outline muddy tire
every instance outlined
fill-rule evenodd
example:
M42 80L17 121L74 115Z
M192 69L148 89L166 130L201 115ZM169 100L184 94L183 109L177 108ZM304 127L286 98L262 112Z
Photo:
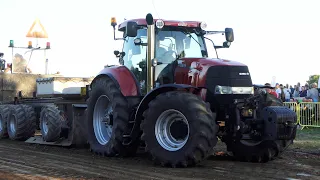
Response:
M0 139L8 138L7 125L8 118L10 114L11 108L11 106L9 105L1 105L0 108Z
M278 140L276 141L265 141L255 144L256 142L253 141L252 144L245 142L240 141L227 143L228 150L232 152L235 159L239 161L253 162L260 163L264 163L275 159L280 156L283 151L292 143L292 141Z
M32 106L26 105L14 105L16 106L12 106L12 111L8 119L7 124L7 129L9 137L12 140L19 140L24 141L33 136L35 132L36 128L36 114Z
M86 121L88 140L90 147L91 151L97 154L107 156L126 156L127 150L123 144L123 134L127 131L129 123L129 112L128 103L126 99L122 94L120 90L114 83L111 79L107 77L102 78L98 79L92 84L92 89L90 93L89 97L87 101L88 108L87 109L87 116Z
M47 105L42 108L40 115L40 127L43 140L47 142L53 142L59 139L60 138L62 122L62 117L60 113L60 110L54 105Z
M211 112L210 107L199 97L190 93L184 92L169 92L158 95L154 100L149 103L149 108L143 113L144 119L141 126L143 133L141 139L146 143L146 151L151 154L154 162L163 166L176 167L184 167L196 165L209 156L213 148L217 144L217 139L216 135L218 130L218 126L215 120L215 114Z
M265 141L260 142L254 141L236 141L232 142L232 141L226 143L228 150L232 152L235 159L240 161L255 162L262 163L267 162L271 160L273 160L280 156L283 151L291 144L293 143L293 139L291 140L287 140ZM268 106L283 106L283 102L274 96L269 94L268 93L265 97L265 101L261 103L261 108Z

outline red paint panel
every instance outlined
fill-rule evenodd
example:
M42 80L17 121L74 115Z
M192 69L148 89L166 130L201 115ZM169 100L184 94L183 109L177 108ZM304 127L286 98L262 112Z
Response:
M138 94L138 88L135 80L132 73L130 71L127 67L123 66L114 66L106 68L99 72L99 74L109 74L113 76L115 80L119 83L121 90L122 94L125 96L137 96Z
M199 27L201 21L186 21L170 20L163 20L166 27L167 26L176 26L193 27ZM126 27L128 21L133 21L137 23L138 25L142 25L147 26L146 19L131 19L133 20L128 20L121 23L118 27L119 30ZM158 19L154 19L154 22L158 21L156 20Z

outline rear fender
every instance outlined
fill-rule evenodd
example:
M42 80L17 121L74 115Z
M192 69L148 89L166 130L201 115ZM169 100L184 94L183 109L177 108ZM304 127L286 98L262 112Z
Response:
M93 80L90 86L91 87L94 82L98 79L105 77L109 77L114 83L121 91L124 96L140 96L141 94L140 87L137 80L135 76L127 67L123 66L112 66L104 68L102 71L101 70L98 74Z
M179 90L186 91L194 90L190 93L199 94L202 88L195 87L190 85L180 84L166 84L154 89L146 95L144 97L141 101L137 109L135 116L135 122L134 127L131 133L138 132L137 129L140 129L140 124L143 118L143 112L148 108L148 104L157 96L160 94L171 91L175 91Z

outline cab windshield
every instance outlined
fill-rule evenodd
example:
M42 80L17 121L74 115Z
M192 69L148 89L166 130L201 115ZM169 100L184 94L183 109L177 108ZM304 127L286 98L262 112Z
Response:
M163 29L157 30L156 34L156 38L155 43L156 41L155 57L161 62L166 63L170 63L177 58L199 58L206 57L206 51L202 36L198 35L191 29L184 28L178 27L164 27Z
M159 62L166 63L171 63L178 58L198 58L207 57L207 53L203 38L203 37L190 28L174 27L165 27L162 29L157 29L156 34L156 39L155 41L156 45L155 52L155 56ZM147 50L147 46L137 45L134 44L134 38L140 38L145 44L147 41L147 29L139 29L136 37L126 37L124 43L123 50L126 54L123 59L124 61L124 65L128 67L130 70L134 70L138 69L141 71L144 66L146 60Z

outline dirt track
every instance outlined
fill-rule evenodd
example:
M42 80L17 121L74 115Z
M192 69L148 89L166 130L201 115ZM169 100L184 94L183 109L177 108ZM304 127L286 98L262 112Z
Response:
M173 179L177 180L200 179L295 179L320 179L320 156L300 153L288 152L281 157L283 158L264 164L246 163L233 161L227 157L212 157L197 167L189 168L176 168L176 169L156 167L152 163L144 154L140 154L139 157L123 159L119 158L107 158L95 156L86 149L78 149L42 146L7 140L0 140L0 179L12 180L29 179L35 180L42 179L133 179Z

